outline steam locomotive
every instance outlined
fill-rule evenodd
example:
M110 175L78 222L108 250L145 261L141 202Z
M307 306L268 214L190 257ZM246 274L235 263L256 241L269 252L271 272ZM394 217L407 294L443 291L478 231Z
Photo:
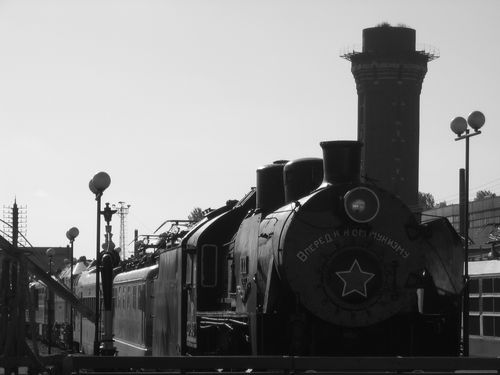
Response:
M140 267L115 273L112 291L102 291L113 296L113 335L118 355L274 355L405 356L430 355L451 356L459 354L463 255L460 239L447 220L442 218L423 223L400 199L370 182L362 181L360 174L361 143L353 141L321 142L324 159L314 158L275 162L257 169L257 185L239 201L228 201L226 205L210 212L200 221L183 232L164 236L153 251L144 254L149 260ZM94 293L95 267L82 274L77 284L77 294L91 299ZM93 337L86 338L77 331L90 323L77 314L74 335L83 351L91 354Z

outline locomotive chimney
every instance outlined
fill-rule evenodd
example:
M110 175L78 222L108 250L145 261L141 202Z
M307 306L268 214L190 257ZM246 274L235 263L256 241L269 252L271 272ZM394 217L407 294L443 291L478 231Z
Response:
M357 141L326 141L319 143L323 150L323 162L324 174L323 185L328 184L336 184L350 182L360 182L360 164L362 143Z
M283 173L284 165L288 162L284 160L280 160L268 165L263 166L257 169L256 207L265 213L270 212L284 205L285 203Z
M322 181L323 177L323 161L319 158L304 158L288 162L284 167L283 175L285 192L285 203L289 203L297 200L307 195L317 188L318 188Z

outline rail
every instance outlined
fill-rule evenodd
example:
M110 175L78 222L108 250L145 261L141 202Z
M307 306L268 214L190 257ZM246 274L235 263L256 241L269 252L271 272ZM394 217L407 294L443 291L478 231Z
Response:
M500 359L494 358L448 357L330 357L254 356L214 357L207 356L199 357L112 357L74 356L70 355L63 360L62 375L80 374L90 372L94 375L106 375L135 374L139 375L160 374L190 374L203 372L203 375L224 373L237 374L307 374L311 373L324 374L355 374L359 373L368 374L442 374L457 373L464 374L493 373L498 374L500 370Z

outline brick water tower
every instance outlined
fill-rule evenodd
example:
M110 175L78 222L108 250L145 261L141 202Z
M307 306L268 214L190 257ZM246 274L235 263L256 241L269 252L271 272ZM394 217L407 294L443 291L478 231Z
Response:
M364 29L362 51L352 51L341 56L352 62L352 73L355 79L358 96L358 140L364 144L361 159L361 173L365 179L379 184L399 197L415 211L419 211L418 204L419 142L419 118L420 96L423 80L427 71L427 63L438 57L436 53L425 50L416 50L416 30L404 26L392 27L386 23L376 27Z

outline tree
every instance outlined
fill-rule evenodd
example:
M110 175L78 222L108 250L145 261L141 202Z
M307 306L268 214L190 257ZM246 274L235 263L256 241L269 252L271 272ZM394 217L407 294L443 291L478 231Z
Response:
M435 207L435 200L432 194L428 193L418 192L418 201L419 207L423 210L427 210L431 209Z
M203 210L199 207L194 207L188 216L188 220L193 220L191 221L197 222L204 218Z
M496 197L496 194L488 190L479 190L476 194L474 201L477 201L486 199L494 197Z

